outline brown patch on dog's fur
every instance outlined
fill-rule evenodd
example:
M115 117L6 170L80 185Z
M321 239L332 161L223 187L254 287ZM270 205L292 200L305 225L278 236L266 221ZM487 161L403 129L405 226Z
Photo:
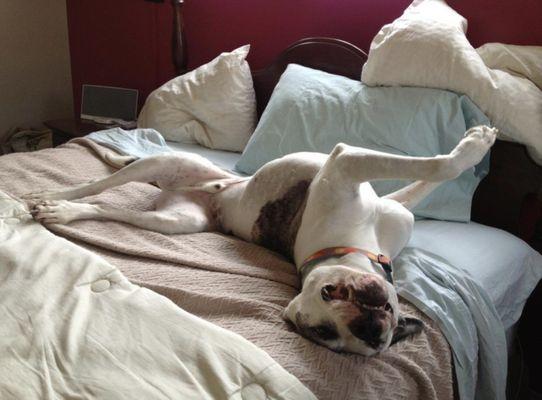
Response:
M288 257L293 258L293 250L297 234L305 207L308 191L311 181L307 180L302 180L295 185L288 189L282 198L266 203L260 211L260 214L253 227L252 232L252 238L254 242L267 248L278 252Z

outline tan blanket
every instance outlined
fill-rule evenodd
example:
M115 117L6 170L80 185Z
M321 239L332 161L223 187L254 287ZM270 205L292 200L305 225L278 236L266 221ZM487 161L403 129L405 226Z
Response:
M445 339L435 324L407 302L402 302L402 311L424 320L426 327L422 334L397 344L379 356L370 358L346 354L338 354L305 339L290 330L280 316L283 309L298 291L299 283L294 266L283 258L265 249L229 236L213 233L168 236L143 230L121 223L98 221L78 221L65 226L49 226L51 230L99 254L122 271L131 281L161 293L185 310L241 335L263 349L288 371L297 377L320 399L453 399L453 378L450 349ZM91 150L76 144L69 144L60 148L28 154L17 154L0 157L0 188L14 195L36 190L59 189L105 176L114 170L96 158ZM85 200L108 203L142 211L151 209L159 189L147 184L131 183Z

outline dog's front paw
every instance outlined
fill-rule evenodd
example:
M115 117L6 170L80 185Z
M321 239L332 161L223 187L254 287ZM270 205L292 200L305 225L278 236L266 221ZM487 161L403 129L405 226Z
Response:
M498 129L494 127L492 128L485 125L481 125L479 126L473 127L466 131L464 135L465 138L469 138L474 139L481 141L490 147L493 145L496 139L496 135L498 134Z
M468 130L463 138L452 152L453 159L460 173L478 164L483 158L492 145L494 144L496 139L497 129L483 125L474 127Z

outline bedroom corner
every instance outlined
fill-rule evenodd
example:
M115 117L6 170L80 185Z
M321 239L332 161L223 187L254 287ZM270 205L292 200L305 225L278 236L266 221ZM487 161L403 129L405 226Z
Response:
M8 0L0 2L0 105L0 143L13 128L19 127L39 129L43 129L43 120L72 117L73 113L73 103L66 5L65 0L27 1Z

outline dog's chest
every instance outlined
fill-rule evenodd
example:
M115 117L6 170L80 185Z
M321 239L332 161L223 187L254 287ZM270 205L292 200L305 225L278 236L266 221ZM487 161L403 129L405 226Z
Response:
M357 247L375 253L382 253L391 258L395 257L408 241L413 225L413 218L411 213L397 202L377 197L369 182L360 185L359 192L354 196L345 190L342 197L338 196L339 202L322 201L322 197L313 197L317 192L312 189L309 197L308 202L296 240L295 253L295 260L298 265L309 256L320 250L331 247Z

